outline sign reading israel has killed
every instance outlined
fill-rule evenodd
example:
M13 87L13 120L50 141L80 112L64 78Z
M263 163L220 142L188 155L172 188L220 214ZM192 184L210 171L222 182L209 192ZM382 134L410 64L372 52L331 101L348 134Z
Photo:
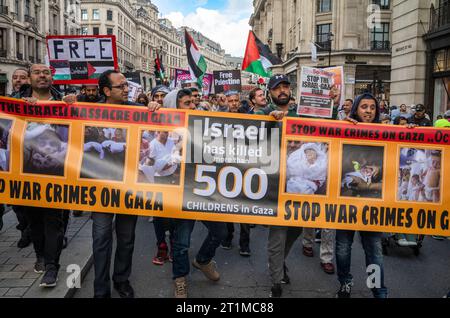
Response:
M409 129L402 127L377 124L361 124L355 125L339 121L328 121L325 125L322 120L312 119L287 119L285 129L280 171L281 186L279 199L280 209L284 211L283 219L292 226L300 226L396 233L450 235L450 195L449 191L450 179L445 177L450 168L450 162L446 157L450 148L450 130L446 131L429 128L419 128Z
M197 211L216 214L222 221L245 220L251 223L249 216L257 217L270 223L276 221L278 214L278 196L280 144L280 130L276 122L262 116L241 116L241 118L223 114L217 115L213 113L207 117L190 115L188 121L188 129L190 137L187 145L188 157L191 161L186 163L183 202L183 211L193 212Z
M333 80L334 74L321 69L306 67L302 67L301 76L301 84L299 88L299 102L297 111L298 115L311 117L326 118L331 118L333 110L334 102L330 95L332 91Z
M232 70L228 71L213 71L214 79L214 90L216 94L217 94L229 91L235 91L240 93L242 91L241 76L241 70Z
M50 66L55 84L97 84L98 79L103 72L110 69L118 69L116 45L116 39L114 35L100 35L92 36L84 35L82 36L47 36L47 48Z

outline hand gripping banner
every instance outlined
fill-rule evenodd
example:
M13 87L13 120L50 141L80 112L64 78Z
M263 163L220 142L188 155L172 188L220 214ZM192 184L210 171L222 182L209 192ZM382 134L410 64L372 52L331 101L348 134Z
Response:
M144 107L97 104L81 104L68 105L62 102L46 102L33 105L12 98L0 98L0 201L7 204L177 218L286 226L345 229L395 233L426 234L449 236L450 178L450 162L447 158L450 148L450 130L362 124L322 120L286 118L281 122L274 121L271 117L263 116L163 109L152 113Z

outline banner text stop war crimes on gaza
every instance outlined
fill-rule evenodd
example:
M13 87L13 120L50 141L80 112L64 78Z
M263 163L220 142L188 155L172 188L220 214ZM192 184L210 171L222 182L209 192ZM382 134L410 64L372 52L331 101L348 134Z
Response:
M33 105L9 98L0 98L0 199L1 203L55 208L242 223L344 229L400 233L449 235L450 174L450 131L420 128L408 129L396 126L353 124L335 121L287 118L280 123L264 116L162 109L153 113L142 107L89 104L67 105L61 102L49 102Z

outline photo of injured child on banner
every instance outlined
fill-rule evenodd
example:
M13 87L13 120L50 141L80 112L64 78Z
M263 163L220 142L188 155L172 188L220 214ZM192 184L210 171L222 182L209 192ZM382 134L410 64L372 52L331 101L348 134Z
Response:
M287 155L286 188L286 192L292 194L326 195L327 193L328 156L328 151L329 147L328 143L316 143L297 141L288 141L287 148Z
M180 132L157 131L143 131L141 136L140 157L138 171L138 183L179 185L180 181L180 166L182 159L183 136Z
M423 202L440 202L441 198L441 177L442 151L429 149L405 148L400 148L400 161L398 179L398 198L400 201Z
M12 120L4 119L0 119L0 171L9 171L10 153L10 135L12 124Z
M84 132L84 150L80 178L103 180L122 181L124 176L124 169L126 153L127 130L123 128L116 128L98 127L86 126Z
M382 170L384 158L384 147L375 146L345 145L343 146L342 165L342 171L341 196L348 197L377 198L382 198L383 182L383 172Z
M59 176L64 176L65 164L67 153L67 149L69 126L67 125L49 124L34 122L28 122L24 136L23 151L23 172L26 173Z

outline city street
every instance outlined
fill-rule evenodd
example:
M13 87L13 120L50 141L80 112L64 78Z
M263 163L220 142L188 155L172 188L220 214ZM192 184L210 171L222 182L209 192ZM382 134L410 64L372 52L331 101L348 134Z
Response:
M269 293L270 283L267 267L267 257L266 248L268 229L258 225L251 233L251 243L252 255L249 259L241 257L238 252L238 237L233 238L233 250L227 251L221 248L217 250L216 261L222 279L217 283L209 282L200 271L193 269L188 280L189 298L225 298L229 297L244 298L267 298ZM389 298L441 298L450 289L450 240L438 241L426 236L421 253L417 258L410 248L389 248L389 256L385 257L386 284L389 289ZM155 250L155 238L153 224L148 222L148 218L140 218L137 226L133 270L130 279L137 298L158 297L162 298L173 297L173 283L171 277L171 264L167 263L163 266L156 266L151 263ZM300 298L332 298L339 287L336 275L326 275L319 266L318 245L314 247L315 258L307 258L302 255L300 241L296 241L287 262L291 284L284 287L283 297ZM371 293L365 286L366 277L365 272L364 257L360 242L355 238L352 269L355 281L352 297L371 297ZM81 298L93 297L93 288L94 272L92 267L74 297ZM191 260L206 234L206 228L197 221L192 237ZM119 297L114 290L111 296ZM235 226L238 233L238 226Z

